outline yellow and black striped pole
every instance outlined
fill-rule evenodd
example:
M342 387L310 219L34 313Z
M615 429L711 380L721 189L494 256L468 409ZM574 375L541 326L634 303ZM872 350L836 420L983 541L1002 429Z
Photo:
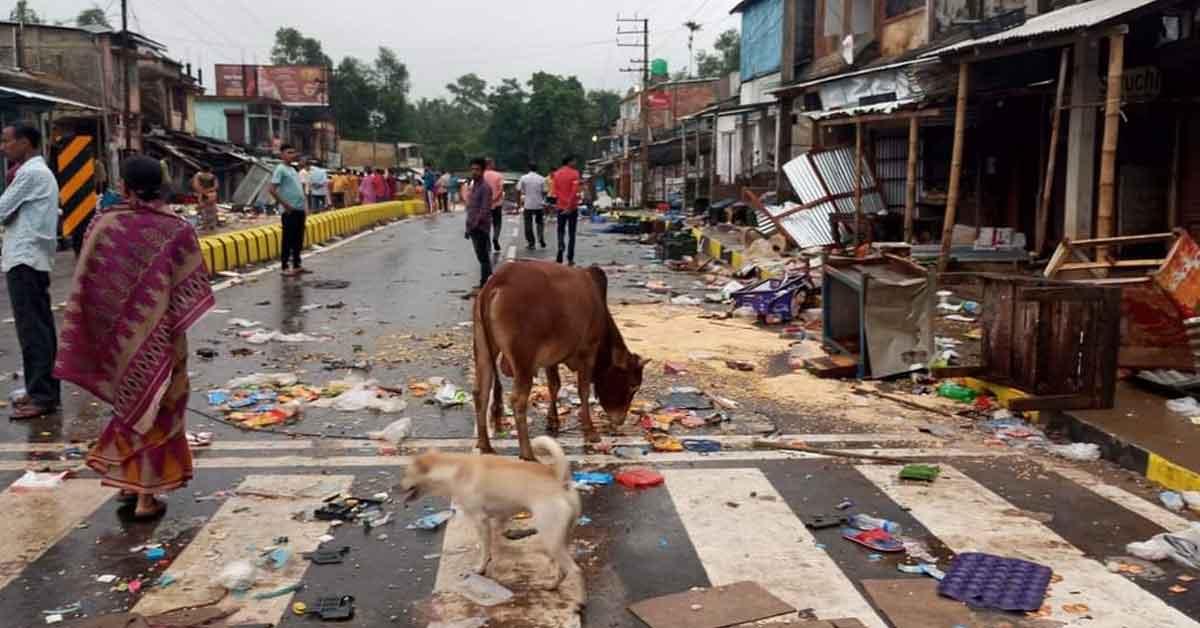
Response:
M69 237L95 209L97 198L95 179L96 155L94 137L81 135L73 137L58 153L55 160L55 171L60 190L59 201L63 213L62 228L62 237Z

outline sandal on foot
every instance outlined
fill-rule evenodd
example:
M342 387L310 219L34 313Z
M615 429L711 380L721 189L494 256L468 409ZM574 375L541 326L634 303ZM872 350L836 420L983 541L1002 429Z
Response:
M14 420L25 420L41 418L55 413L57 409L51 406L44 406L34 403L16 406L9 417Z

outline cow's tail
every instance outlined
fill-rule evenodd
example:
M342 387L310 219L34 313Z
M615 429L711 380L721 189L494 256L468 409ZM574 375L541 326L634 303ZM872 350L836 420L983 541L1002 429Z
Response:
M503 412L503 396L500 379L500 375L497 371L498 351L492 332L489 309L496 295L496 291L485 286L476 297L474 312L474 341L476 376L476 404L480 412L485 412L489 407L489 396L491 397L492 415L496 423ZM499 424L494 427L499 431Z
M569 484L571 480L570 471L570 464L563 449L558 442L549 436L542 435L532 439L531 446L535 456L538 460L551 466L556 476L565 484Z

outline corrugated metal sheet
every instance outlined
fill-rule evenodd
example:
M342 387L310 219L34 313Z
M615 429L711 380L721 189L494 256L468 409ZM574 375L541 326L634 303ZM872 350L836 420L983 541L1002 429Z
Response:
M1150 5L1161 0L1091 0L1029 18L1024 24L1001 32L953 44L931 52L928 56L946 55L970 48L996 46L1015 43L1044 36L1084 29L1118 18L1125 14Z
M855 180L854 149L850 147L837 148L808 151L785 164L783 169L800 201L799 205L791 204L766 208L769 216L779 223L793 242L802 247L829 245L834 243L829 217L834 212L853 214L855 210L854 202ZM869 164L865 159L862 175L862 205L864 213L875 213L886 211L886 206L877 186L876 179ZM794 211L798 206L809 206L806 210Z

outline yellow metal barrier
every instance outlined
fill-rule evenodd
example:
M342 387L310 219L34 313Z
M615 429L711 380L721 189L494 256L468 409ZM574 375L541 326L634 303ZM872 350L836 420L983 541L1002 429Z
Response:
M228 233L202 237L200 241L202 255L210 274L230 270L251 264L275 260L280 256L282 234L281 227L277 225L250 228ZM428 213L423 201L394 201L325 212L308 217L304 244L306 248L368 229L380 223Z

